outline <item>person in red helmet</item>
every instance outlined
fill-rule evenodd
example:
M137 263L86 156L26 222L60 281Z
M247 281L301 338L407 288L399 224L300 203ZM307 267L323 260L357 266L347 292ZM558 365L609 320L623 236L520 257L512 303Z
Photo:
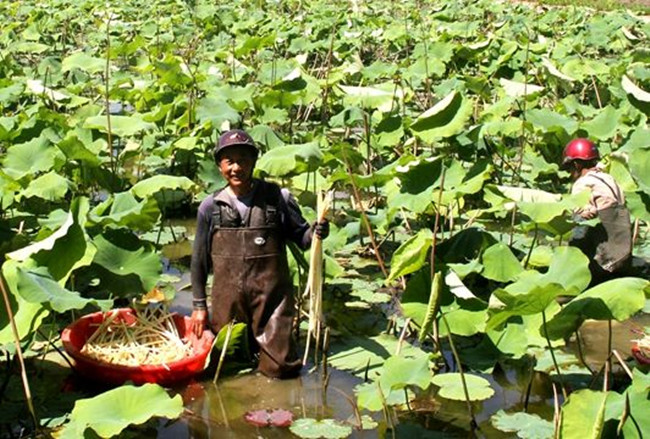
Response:
M592 285L625 274L629 267L632 257L632 232L629 212L625 205L625 195L613 177L602 170L598 165L600 157L598 149L592 141L584 138L577 138L567 144L563 152L563 168L569 172L573 181L571 194L589 191L591 195L589 203L575 212L580 220L600 219L599 223L592 227L580 226L575 230L569 244L580 248L590 260L590 269L592 276Z
M267 376L281 378L296 376L302 367L292 335L294 316L293 284L287 261L286 243L289 239L304 249L309 248L314 234L323 240L329 233L328 221L310 226L303 217L295 200L288 191L275 184L252 177L258 155L258 147L247 132L234 129L221 135L212 154L228 186L202 200L197 213L197 226L191 262L191 276L193 296L192 331L199 337L208 322L206 283L209 271L213 272L209 325L215 333L233 320L247 324L250 348L259 356L258 370Z

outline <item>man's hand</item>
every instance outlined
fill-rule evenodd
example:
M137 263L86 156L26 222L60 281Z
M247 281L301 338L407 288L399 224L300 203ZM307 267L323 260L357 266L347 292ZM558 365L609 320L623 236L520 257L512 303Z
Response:
M330 228L328 219L325 219L321 222L314 223L313 228L314 234L320 238L321 240L327 238L329 235Z
M207 318L207 310L203 309L194 309L191 315L191 331L197 338L201 338L201 337L206 326Z

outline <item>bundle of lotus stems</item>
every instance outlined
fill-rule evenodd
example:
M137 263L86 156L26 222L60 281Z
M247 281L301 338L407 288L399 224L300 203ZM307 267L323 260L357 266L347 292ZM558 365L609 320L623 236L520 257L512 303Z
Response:
M133 312L135 319L128 324L123 318L115 318L120 314L115 310L106 312L103 321L81 349L82 353L101 362L126 366L155 365L163 365L180 360L192 354L192 347L189 341L185 341L180 337L172 316L164 304L151 304Z
M322 312L322 283L323 259L322 240L315 234L311 242L309 271L307 283L303 297L309 296L308 318L309 318L308 332L303 362L305 365L309 353L311 336L313 336L315 341L315 355L317 355L321 338L321 333L323 317ZM325 197L321 192L318 196L317 207L317 221L322 222L325 218L330 208L332 201L333 192L329 191Z

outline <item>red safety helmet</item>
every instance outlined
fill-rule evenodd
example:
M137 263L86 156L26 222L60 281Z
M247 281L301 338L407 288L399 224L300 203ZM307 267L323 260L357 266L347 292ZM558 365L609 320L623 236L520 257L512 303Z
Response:
M227 131L221 135L213 152L216 161L219 161L220 152L229 147L241 145L250 147L256 158L259 151L255 142L249 134L242 130L238 129L234 129Z
M593 142L585 138L576 138L569 142L565 147L563 151L563 159L562 164L566 165L574 160L580 160L587 161L599 159L600 157L597 147Z

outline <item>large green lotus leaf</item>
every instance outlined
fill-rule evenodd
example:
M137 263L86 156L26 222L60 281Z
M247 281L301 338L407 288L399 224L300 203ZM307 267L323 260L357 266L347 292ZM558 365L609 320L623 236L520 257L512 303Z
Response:
M541 349L529 351L535 358L536 364L535 362L534 370L548 375L555 375L557 372L555 367L555 363L562 370L566 371L578 369L582 363L578 357L572 354L557 350L552 355L550 349ZM584 368L585 374L589 374L588 369Z
M17 42L11 45L11 52L23 52L40 54L47 51L51 49L50 45L34 42L25 41L21 42Z
M551 75L558 78L568 82L574 82L576 78L569 77L571 76L566 75L556 68L554 64L548 58L544 57L542 59L542 63L546 68Z
M568 399L563 405L561 410L560 433L560 437L573 438L582 438L597 439L601 437L605 418L605 413L607 396L607 392L594 391L587 389L581 389L570 394Z
M34 175L43 172L49 172L54 166L57 155L61 154L56 148L52 148L49 140L44 134L25 143L14 145L8 148L2 162L3 172L12 178L17 180L28 175Z
M284 143L270 126L264 125L256 125L256 126L248 130L248 132L257 144L266 146L265 150L270 150L284 145Z
M139 201L135 198L131 192L121 192L106 200L95 207L91 212L89 216L90 220L96 223L104 225L114 224L120 227L127 227L133 229L146 231L151 229L157 222L160 216L160 211L155 200L149 197L143 200Z
M19 265L16 261L8 260L2 266L2 270L8 290L9 301L17 331L21 340L34 332L41 324L44 319L49 315L49 311L42 304L29 302L23 299L21 295L16 293L18 289L17 283L18 279L18 275L17 270ZM6 310L2 306L3 312L0 312L0 346L15 342L14 335Z
M374 411L382 410L382 394L388 405L404 404L405 400L405 393L403 389L407 387L417 387L424 390L428 388L432 377L428 356L421 356L415 359L396 356L390 356L379 371L380 376L378 380L357 386L354 391L356 395L359 408Z
M95 247L89 242L84 228L89 208L89 204L86 198L81 197L72 201L70 212L65 216L65 220L56 231L46 238L42 240L8 254L8 258L18 261L24 261L31 257L41 265L48 267L49 273L63 285L72 271L78 267L90 265L95 253Z
M171 398L165 389L157 384L148 383L138 387L131 385L124 385L91 398L77 400L70 416L70 421L57 436L60 439L87 437L84 432L89 428L102 438L107 438L115 436L130 425L139 425L154 417L162 417L172 419L179 417L183 411L183 402L180 395Z
M613 138L617 133L619 129L619 125L623 115L623 112L608 105L603 109L599 111L598 115L589 121L581 124L581 129L585 130L589 135L590 138L594 138L600 140L607 140Z
M500 410L490 418L492 425L497 429L503 432L510 433L516 433L518 438L527 439L552 439L554 436L554 426L552 422L542 419L539 415L522 412L509 414L502 410Z
M272 176L281 177L295 174L299 174L316 170L322 161L323 155L319 147L318 142L310 142L305 144L287 145L277 147L269 151L260 157L257 164L257 168Z
M65 178L54 172L49 172L31 181L26 189L19 194L25 198L36 197L49 201L57 201L62 199L66 194L70 188L71 182Z
M326 439L336 439L348 437L352 432L352 428L350 425L346 425L332 419L326 419L318 420L311 418L302 418L294 421L290 427L290 431L297 436L304 439L317 439L321 438Z
M576 295L583 291L589 284L591 276L588 266L589 262L588 258L577 248L569 246L561 246L554 249L550 265L548 270L543 276L544 281L549 283L553 282L563 286L567 295Z
M143 115L136 114L128 116L111 115L110 118L111 133L117 136L124 137L133 136L144 131L150 131L155 128L155 124L146 121L141 117ZM88 117L83 124L83 128L90 129L96 129L107 134L108 130L108 126L107 117L104 115Z
M423 229L403 243L393 254L391 261L391 270L387 282L402 276L412 273L420 269L425 262L429 250L432 244L432 232L428 229Z
M399 340L395 337L385 334L381 334L376 336L347 336L332 343L329 359L332 366L338 369L344 370L363 378L367 369L371 374L384 364L385 360L397 351ZM406 342L401 345L401 355L405 357L416 358L423 356L428 358L429 354L421 350Z
M446 324L444 320L439 320L439 327L440 335L444 336L449 332L456 335L465 336L471 336L476 334L485 332L487 317L487 305L484 301L477 298L462 299L457 297L452 303L441 307L441 312L443 312L446 318ZM453 291L458 289L458 287L454 288L449 288ZM446 277L446 282L448 282L449 276Z
M554 283L533 286L527 293L518 293L514 294L504 289L497 289L492 294L502 303L498 303L491 298L489 317L487 324L487 329L494 329L499 327L511 317L536 314L540 313L546 309L557 296L566 294L566 291L561 285Z
M90 265L96 253L96 247L91 243L84 227L87 219L89 208L89 202L87 198L79 197L72 201L68 218L61 228L53 233L58 237L52 247L36 253L31 257L40 265L47 266L49 273L63 286L71 274L77 268ZM72 217L72 223L68 228L66 225ZM61 230L66 230L62 235Z
M377 412L382 410L384 406L382 400L382 396L387 406L404 406L407 402L406 398L407 394L404 390L398 390L390 392L380 391L380 387L378 381L371 381L355 386L353 390L356 396L359 409Z
M451 204L464 195L477 193L483 186L485 181L490 179L493 168L491 164L485 160L480 160L473 164L471 168L466 169L460 161L454 161L450 163L445 173L444 190L442 194L441 203L445 205ZM439 196L439 191L434 191L432 195L432 199L437 201Z
M621 148L616 151L630 153L638 149L643 149L647 150L650 149L650 145L648 144L647 139L650 138L650 129L643 127L637 127L630 135L628 139Z
M631 173L640 187L646 194L650 194L650 150L644 149L635 149L630 155L628 163Z
M411 126L416 135L426 142L432 142L437 139L454 136L463 130L473 111L473 104L471 100L463 97L461 94L454 91L423 113L415 120Z
M494 280L498 282L506 282L515 280L524 269L519 261L506 244L498 243L485 250L483 254L482 261L484 267L482 275L488 279Z
M41 80L29 79L26 82L27 88L25 89L40 98L46 98L57 103L69 100L70 96L45 86Z
M496 187L507 197L518 202L541 203L555 203L561 200L561 195L552 193L537 189L533 189L500 185Z
M77 52L68 56L62 60L61 71L65 73L74 69L78 69L86 72L92 74L104 71L106 64L106 60L94 57L84 52Z
M635 84L630 80L628 76L623 75L621 83L622 86L625 91L639 101L650 103L650 93L642 89Z
M436 386L440 387L439 395L444 398L465 402L466 398L463 387L460 373L436 374L431 381ZM471 374L464 373L464 377L466 382L470 401L480 401L488 399L494 395L494 391L491 387L489 381L479 376Z
M535 127L543 132L555 132L562 130L568 135L574 134L578 128L578 123L573 119L546 108L541 109L532 109L526 112L527 120L535 126Z
M338 85L344 93L343 99L345 107L350 107L357 106L366 109L377 109L383 112L389 112L393 106L393 99L400 100L402 97L402 91L399 89L395 89L394 85L387 87L363 87Z
M16 272L17 280L16 278L17 293L26 301L33 303L45 304L55 311L61 313L74 309L81 309L90 304L95 305L104 311L110 309L112 302L111 300L105 300L101 301L92 299L86 299L82 297L77 293L66 289L60 286L54 278L52 278L45 267L32 268L26 270L18 266Z
M392 356L384 363L379 380L382 390L386 394L393 390L397 390L402 389L408 386L414 386L424 390L428 387L431 379L431 371L429 367L429 360L427 356L422 356L415 358L406 358L399 356Z
M643 372L636 367L633 371L633 377L631 385L625 390L625 396L621 396L614 392L609 392L608 395L606 415L608 419L613 419L614 425L618 426L625 407L625 397L629 399L629 416L623 426L623 437L628 438L644 438L644 432L650 431L650 417L646 416L650 409L650 401L649 397L650 381L650 374Z
M446 70L445 63L435 58L425 58L423 57L418 59L406 68L403 71L403 76L413 84L416 85L427 78L437 77L440 78L445 74Z
M99 166L101 162L97 153L94 149L89 149L77 135L69 135L57 144L58 147L69 160L77 160L85 162L93 166Z
M135 196L143 199L146 198L151 197L158 192L164 190L174 190L178 189L184 191L189 191L195 188L195 184L188 178L183 176L161 175L155 175L139 182L134 185L130 190Z
M505 95L512 97L520 97L542 92L544 89L544 87L529 83L523 83L506 79L504 78L500 78L499 82L505 91Z
M561 69L563 73L582 82L592 76L608 75L610 68L605 62L595 60L584 57L570 59L564 63Z
M586 291L575 298L547 323L549 336L553 339L565 337L577 330L585 319L604 320L614 319L618 321L626 320L645 307L645 289L650 286L650 282L640 278L627 277L611 280L600 284Z
M120 247L112 243L101 235L94 238L94 242L97 248L97 253L93 262L99 264L109 271L119 276L127 276L134 275L139 278L145 291L148 291L156 285L161 271L161 262L157 254L149 252L142 247L132 251Z

